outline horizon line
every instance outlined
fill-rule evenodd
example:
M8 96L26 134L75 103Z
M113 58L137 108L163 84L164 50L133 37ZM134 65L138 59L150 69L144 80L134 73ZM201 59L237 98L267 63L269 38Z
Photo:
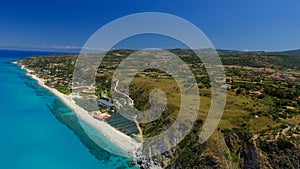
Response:
M52 47L46 48L32 48L28 47L24 48L16 48L4 47L0 47L0 50L15 51L19 51L36 52L40 52L59 53L63 53L78 54L81 52L82 48L80 47L76 47L78 49L75 49L75 47L68 48L54 48L56 47L50 48ZM300 50L300 46L299 48L295 48L279 50L259 50L239 49L219 48L214 48L214 50L219 51L226 51L245 52L283 52ZM90 50L92 54L92 50L93 51L97 53L98 51L98 53L116 50L142 50L144 49L134 48L112 48L114 49L106 50L94 50L92 49ZM170 48L156 49L159 50L173 50L177 49L190 50L200 50L198 49L183 48L177 47L173 47L175 48ZM87 51L89 51L89 49L84 49Z

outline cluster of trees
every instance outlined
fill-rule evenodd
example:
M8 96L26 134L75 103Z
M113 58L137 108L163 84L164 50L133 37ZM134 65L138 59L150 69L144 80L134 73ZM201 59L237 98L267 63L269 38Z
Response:
M210 88L211 86L210 82L210 78L207 76L202 76L200 77L196 77L196 81L198 84L201 83L207 88Z
M264 90L264 93L270 96L276 97L281 99L285 99L292 100L298 97L299 95L300 97L300 90L293 90L286 88L282 88L270 86L265 86L263 92Z

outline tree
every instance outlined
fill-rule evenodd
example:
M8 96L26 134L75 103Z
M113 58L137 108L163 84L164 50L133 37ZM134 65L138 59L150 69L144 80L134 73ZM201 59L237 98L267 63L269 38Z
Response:
M242 89L240 88L239 87L236 91L236 93L237 95L242 93Z

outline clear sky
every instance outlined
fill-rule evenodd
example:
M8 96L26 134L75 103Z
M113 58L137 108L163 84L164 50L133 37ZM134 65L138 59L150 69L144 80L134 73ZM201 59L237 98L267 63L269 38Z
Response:
M0 48L41 48L48 47L54 50L68 46L73 47L78 47L83 46L85 42L91 35L105 24L118 18L129 14L141 12L163 12L179 16L191 22L200 28L208 37L212 42L216 48L223 49L256 50L277 50L300 49L300 0L208 0L204 1L200 0L108 0L104 1L72 0L61 1L55 0L50 1L44 0L35 1L31 0L7 0L1 2L0 9Z

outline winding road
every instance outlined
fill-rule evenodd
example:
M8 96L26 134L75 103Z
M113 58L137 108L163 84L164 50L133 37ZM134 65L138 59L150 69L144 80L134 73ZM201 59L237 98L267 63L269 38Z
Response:
M114 90L119 93L123 95L129 99L129 105L132 106L134 105L134 101L128 96L130 95L127 95L127 94L117 90L117 89L119 83L119 79L116 83Z

